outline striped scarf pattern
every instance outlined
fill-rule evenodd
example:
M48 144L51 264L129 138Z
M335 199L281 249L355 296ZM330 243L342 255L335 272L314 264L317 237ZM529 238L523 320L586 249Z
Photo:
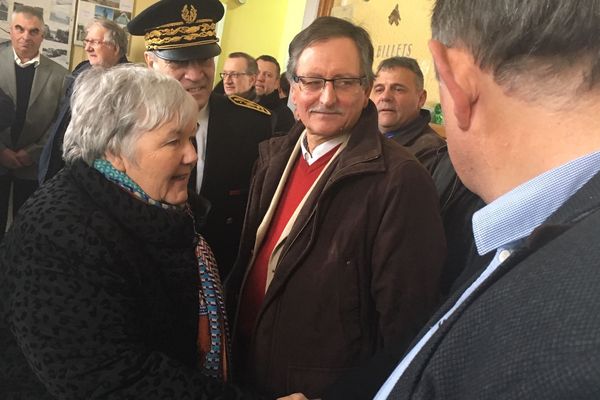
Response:
M202 236L196 232L197 245L195 250L200 280L199 299L198 334L197 341L200 365L204 373L209 376L226 380L228 372L229 333L222 287L215 258L208 244ZM148 204L170 210L179 210L184 209L193 219L193 215L188 205L178 206L167 204L153 199L136 183L125 173L116 169L110 162L104 159L96 159L92 166L101 173L104 177L135 197ZM209 329L204 329L205 325Z

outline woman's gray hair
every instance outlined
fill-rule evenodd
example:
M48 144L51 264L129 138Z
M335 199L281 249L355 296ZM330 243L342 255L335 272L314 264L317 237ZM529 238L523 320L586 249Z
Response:
M128 41L127 34L123 28L114 22L106 19L94 19L86 26L85 30L86 34L92 26L97 25L103 28L107 31L104 36L104 41L112 44L118 48L119 52L119 56L121 57L125 56L127 51Z
M366 30L348 21L334 17L326 16L317 18L314 22L295 36L289 46L289 58L286 72L289 81L293 83L293 78L296 73L298 59L304 50L317 42L335 38L349 38L356 44L360 57L360 61L361 73L365 75L367 83L370 87L374 80L374 74L372 68L374 56L374 51L370 36Z
M97 159L104 158L107 153L123 156L134 161L135 142L144 133L153 130L174 119L182 126L196 120L198 113L198 107L193 97L184 90L179 82L172 78L141 65L122 64L108 69L97 67L91 68L83 73L77 78L71 101L71 120L64 136L63 157L67 165L81 159L90 166Z

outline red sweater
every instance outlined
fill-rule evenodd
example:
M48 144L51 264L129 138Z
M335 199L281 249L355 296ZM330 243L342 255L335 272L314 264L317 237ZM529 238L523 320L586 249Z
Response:
M268 264L272 253L285 227L306 194L337 150L339 146L337 146L317 160L310 166L301 154L297 159L287 181L266 235L257 253L243 289L238 320L238 332L243 343L248 345L251 336L253 327L265 294Z

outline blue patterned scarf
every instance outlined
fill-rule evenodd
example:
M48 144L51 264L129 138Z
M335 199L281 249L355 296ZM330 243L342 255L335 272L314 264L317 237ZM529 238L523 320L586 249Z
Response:
M205 374L217 378L226 380L228 373L229 334L222 287L215 258L208 244L200 234L196 233L198 243L195 250L200 278L198 332L197 344L199 356L199 364ZM96 159L92 166L101 173L104 177L143 202L169 210L184 209L193 217L189 205L178 206L167 204L153 199L136 183L125 173L116 169L110 162L104 159Z

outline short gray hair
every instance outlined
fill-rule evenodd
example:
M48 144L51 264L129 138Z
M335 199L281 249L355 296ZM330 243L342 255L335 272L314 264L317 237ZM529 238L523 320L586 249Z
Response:
M289 58L287 66L287 75L290 82L292 81L297 69L297 63L300 56L305 49L317 42L335 38L349 38L356 44L360 57L360 63L361 73L366 76L366 79L369 86L373 83L374 78L374 74L372 70L374 55L374 49L368 32L364 29L348 21L334 17L326 16L317 18L314 22L295 36L289 46Z
M419 66L418 62L414 58L397 56L382 60L379 64L376 72L377 76L381 70L388 70L398 68L403 68L408 70L412 72L415 76L415 85L418 91L422 91L424 88L424 77L422 71Z
M86 26L85 30L86 34L92 26L97 25L103 28L107 31L104 37L104 41L112 44L117 47L119 51L119 55L122 57L126 55L127 50L128 42L127 34L123 28L114 22L106 19L94 19Z
M244 58L246 61L246 71L244 71L248 74L257 75L258 73L258 66L256 61L253 57L248 54L244 52L233 52L228 55L228 58Z
M71 120L64 137L63 158L68 165L80 159L91 166L95 160L105 158L105 154L109 152L115 155L122 155L133 160L136 140L144 133L157 128L173 119L177 119L179 124L183 125L196 119L198 111L197 103L183 88L179 82L172 78L141 65L121 64L108 69L97 67L87 70L77 78L71 101Z
M42 23L43 25L44 23L43 12L41 8L19 4L17 5L16 5L14 9L13 14L24 14L38 18Z
M41 22L42 26L41 33L44 38L48 35L48 26L44 23L43 12L41 8L40 8L20 4L16 5L12 14L11 19L14 19L15 14L24 14L30 17L35 17Z
M461 46L469 50L480 67L493 73L494 79L509 92L517 90L527 84L526 90L534 89L546 81L549 86L559 86L553 93L560 94L561 86L565 84L562 74L575 71L582 72L582 78L576 89L578 93L591 90L600 83L600 0L437 0L431 17L432 37L448 47Z

